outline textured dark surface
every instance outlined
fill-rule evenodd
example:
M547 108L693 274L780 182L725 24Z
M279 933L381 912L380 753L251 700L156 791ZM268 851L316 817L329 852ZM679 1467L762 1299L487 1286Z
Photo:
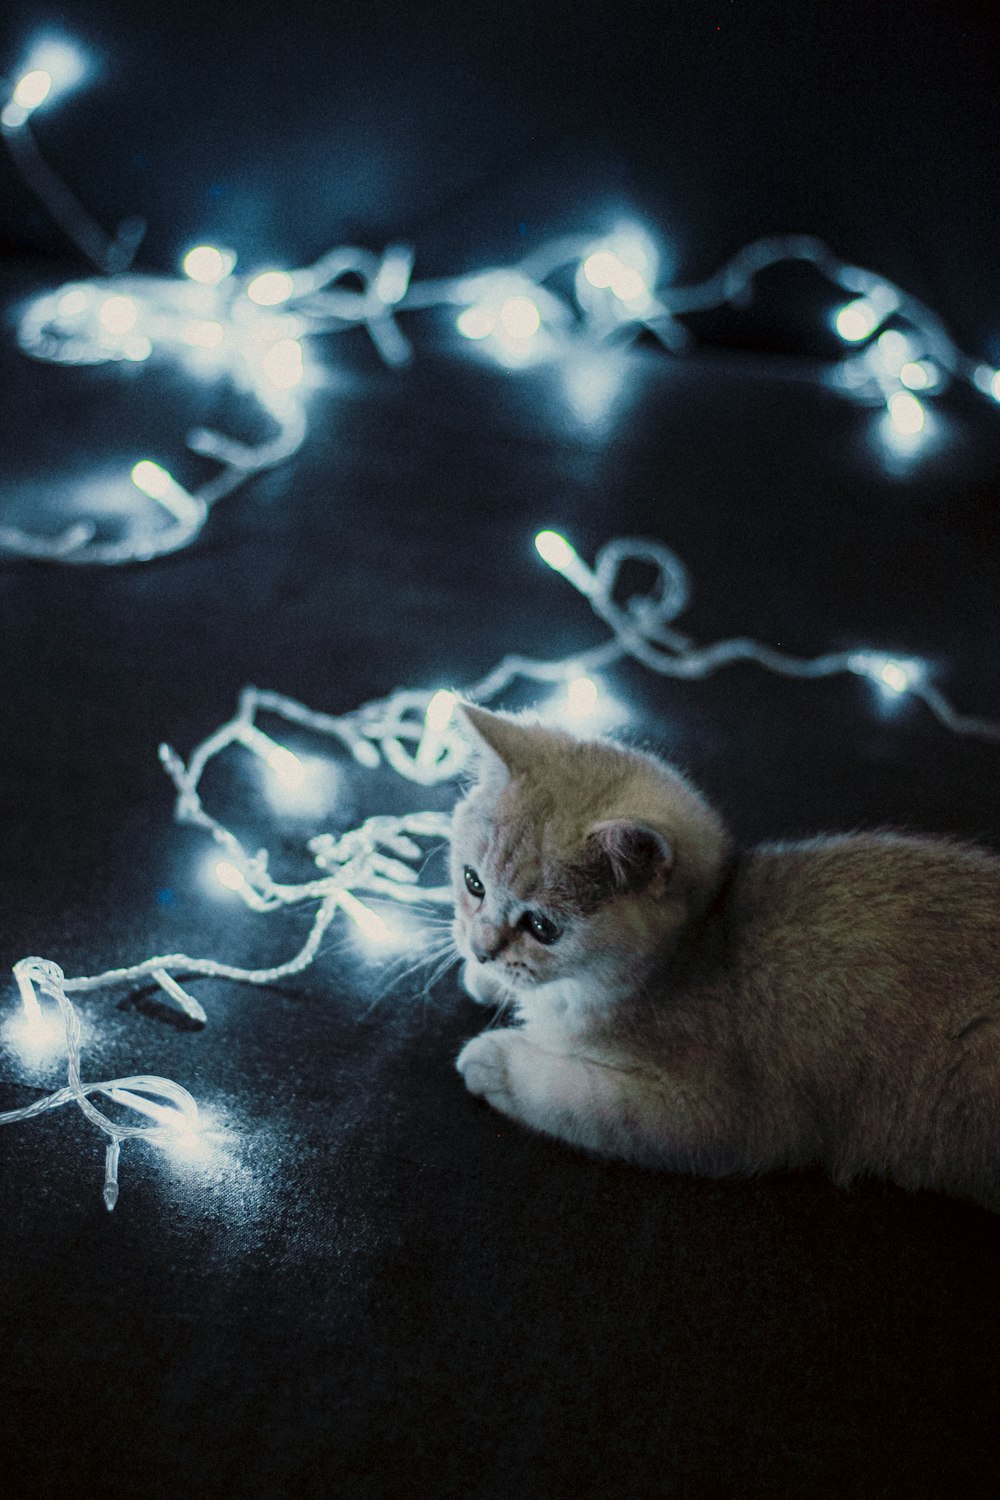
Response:
M211 1019L202 1031L176 1022L141 988L85 1000L85 1077L149 1070L184 1082L226 1128L220 1164L194 1172L126 1147L117 1212L103 1210L96 1134L69 1109L0 1134L0 1488L12 1497L455 1497L462 1500L605 1500L667 1496L998 1496L998 1223L976 1209L871 1183L843 1193L812 1172L740 1184L698 1182L597 1163L524 1133L466 1097L451 1060L483 1018L447 977L427 1000L415 979L394 987L337 940L305 975L269 991L196 980ZM79 974L176 948L256 964L288 956L308 918L255 919L205 889L203 839L175 826L156 744L167 738L184 753L227 716L246 681L341 711L394 688L474 681L508 649L557 656L600 638L584 603L534 556L530 538L543 524L563 528L588 557L611 535L654 534L679 552L695 581L686 627L703 640L743 632L804 654L865 644L926 656L959 706L1000 717L999 413L961 394L944 403L937 442L909 466L887 466L866 414L795 374L794 353L834 354L816 287L776 278L757 313L707 326L710 341L753 346L678 362L644 349L606 427L581 427L549 369L510 375L467 358L429 319L410 370L385 371L360 333L318 347L330 380L310 397L311 437L296 461L222 503L196 549L159 564L111 573L2 563L1 962L39 951ZM996 38L987 7L725 4L472 8L182 7L64 6L63 23L103 60L104 77L37 121L41 143L106 222L138 209L151 220L144 265L166 271L199 238L234 243L244 265L297 262L340 240L414 242L422 275L502 263L548 235L633 212L661 231L669 273L700 277L755 233L810 231L928 299L969 347L1000 363ZM613 684L634 712L632 728L685 763L746 839L885 824L999 840L997 749L947 735L918 705L884 710L863 681L793 684L745 667L685 686L622 667ZM0 350L4 506L118 469L146 450L181 456L182 433L220 398L168 371L61 371L18 356L8 325ZM3 163L4 305L79 272ZM429 799L383 776L347 771L334 823ZM4 61L52 14L16 0L0 22ZM47 1082L2 1053L0 1107L22 1106Z

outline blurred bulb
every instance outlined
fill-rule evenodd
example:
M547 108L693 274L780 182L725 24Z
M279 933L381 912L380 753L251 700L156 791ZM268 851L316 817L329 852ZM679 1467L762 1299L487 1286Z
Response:
M154 461L142 460L134 465L131 472L131 478L138 488L151 498L160 499L166 495L174 481L168 471Z
M914 350L911 340L898 330L890 329L880 334L876 342L878 351L884 363L893 373L897 373L904 364L913 358Z
M220 860L214 863L214 875L216 880L226 889L233 892L241 892L248 888L248 884L240 870L230 861Z
M597 707L599 696L598 684L589 676L580 676L569 681L567 686L565 710L572 718L582 718L591 715Z
M443 735L451 719L457 699L454 693L442 689L434 693L429 701L425 712L423 729L417 750L416 760L419 765L432 766L436 763L442 744Z
M347 890L342 890L338 896L339 903L367 940L381 947L392 943L393 935L388 925L381 916Z
M909 361L902 366L898 373L898 377L902 384L911 390L918 390L925 389L937 383L937 370L929 361Z
M913 436L922 431L925 424L925 412L922 403L913 395L906 391L899 391L890 396L887 405L893 430L901 436Z
M260 359L260 370L271 383L279 389L290 389L299 384L304 375L302 346L296 339L283 339L271 347Z
M456 319L456 327L463 336L471 340L483 339L495 331L497 318L493 311L484 307L472 306L459 313Z
M859 298L843 306L836 315L835 324L838 333L846 342L859 342L869 337L875 330L881 321L875 308L867 298Z
M284 788L295 790L302 786L306 777L305 767L297 755L273 739L254 725L246 724L239 731L239 740L266 764Z
M598 250L589 255L583 263L584 274L592 286L599 288L610 288L621 266L620 258L609 250Z
M223 342L225 334L222 324L213 320L191 320L182 327L181 336L184 341L193 347L208 349L215 349Z
M73 318L78 316L88 309L91 303L91 296L88 291L80 287L75 287L67 290L58 300L56 309L58 316L65 318Z
M291 296L293 289L293 281L289 273L281 271L269 271L258 274L247 286L247 295L251 301L261 306L272 306L285 302Z
M525 340L531 338L541 327L541 319L539 311L533 300L525 296L515 296L506 300L499 309L497 319L506 335L517 340Z
M893 693L900 694L906 691L910 685L910 678L908 673L900 663L895 661L888 661L882 665L878 675L880 682Z
M207 285L214 285L226 278L234 269L236 262L236 253L206 244L196 246L187 252L182 261L182 269L191 280Z
M132 298L120 295L107 297L99 306L97 315L99 321L108 332L114 334L124 334L134 327L138 318L138 307Z
M535 546L543 560L556 571L568 572L578 560L578 556L571 544L560 534L546 529L535 536Z
M51 75L46 69L37 68L23 75L18 82L12 94L12 101L26 111L30 111L39 106L50 94L53 81Z
M565 576L581 592L589 595L594 589L594 575L581 560L573 547L564 537L554 531L546 530L537 534L535 538L535 546L540 555L548 565Z

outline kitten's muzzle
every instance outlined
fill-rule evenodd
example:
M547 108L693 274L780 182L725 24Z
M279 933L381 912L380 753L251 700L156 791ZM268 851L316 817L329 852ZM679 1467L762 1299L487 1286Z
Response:
M499 928L491 924L482 923L471 942L472 953L479 963L487 963L497 958L505 946L508 940L508 935Z

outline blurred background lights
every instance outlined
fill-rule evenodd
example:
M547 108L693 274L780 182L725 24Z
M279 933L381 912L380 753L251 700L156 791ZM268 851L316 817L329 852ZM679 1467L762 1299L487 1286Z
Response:
M882 686L895 695L899 695L907 691L916 679L917 674L913 664L890 659L884 662L878 670L878 679Z
M139 313L136 303L130 296L114 295L103 300L98 308L97 316L101 324L111 334L123 334L129 332L136 324Z
M214 320L204 319L194 319L183 325L181 331L183 341L193 347L204 349L217 349L225 339L224 325Z
M31 114L42 104L73 86L82 77L84 69L79 55L69 44L50 40L38 44L27 59L5 106L0 115L0 124L13 131L26 124Z
M572 565L578 558L574 548L561 534L551 530L543 530L535 536L535 545L538 553L547 564L558 572L568 572Z
M236 893L240 893L250 888L243 874L231 861L223 860L213 860L212 865L212 872L216 883L229 891Z
M456 327L465 338L476 341L487 337L495 331L498 317L493 310L482 306L472 306L462 310L456 317Z
M937 369L930 361L907 361L899 370L899 381L910 390L918 390L927 389L937 383Z
M293 283L291 275L283 271L273 270L258 274L251 280L246 289L246 294L251 301L260 306L275 306L287 301L293 290Z
M56 306L57 314L64 318L74 318L85 312L92 302L92 294L89 289L82 287L70 287L60 295Z
M502 303L497 315L497 320L504 333L510 338L516 340L526 340L532 338L538 331L541 325L541 317L536 303L528 296L513 296Z
M302 786L306 778L306 770L302 762L296 754L253 725L248 724L241 731L239 737L242 743L263 761L282 786L294 790Z
M152 460L141 460L134 465L131 471L131 477L135 485L149 497L159 500L164 499L175 482L167 470Z
M903 437L912 437L922 432L925 426L926 417L924 407L917 397L907 390L893 392L889 398L887 404L892 427L897 434Z
M182 262L183 271L188 278L204 285L215 285L225 279L235 267L237 258L234 252L211 245L206 244L193 247L185 255Z
M261 373L277 388L283 390L292 389L302 381L304 371L302 346L296 339L283 339L274 344L260 359Z
M836 332L847 342L860 342L868 338L878 326L881 320L871 302L866 298L859 298L843 306L836 315L835 322Z
M14 103L27 111L33 110L47 98L52 88L52 76L47 70L34 69L21 77L14 90L12 97Z

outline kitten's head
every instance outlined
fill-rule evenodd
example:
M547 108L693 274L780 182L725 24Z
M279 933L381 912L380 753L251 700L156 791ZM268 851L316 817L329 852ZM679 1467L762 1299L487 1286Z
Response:
M490 974L515 993L554 981L583 980L605 995L634 989L654 963L668 956L685 924L708 904L719 885L730 842L718 816L680 774L653 756L603 740L584 741L524 719L465 705L462 710L473 741L473 786L455 810L451 854L457 944L466 957L488 966Z

